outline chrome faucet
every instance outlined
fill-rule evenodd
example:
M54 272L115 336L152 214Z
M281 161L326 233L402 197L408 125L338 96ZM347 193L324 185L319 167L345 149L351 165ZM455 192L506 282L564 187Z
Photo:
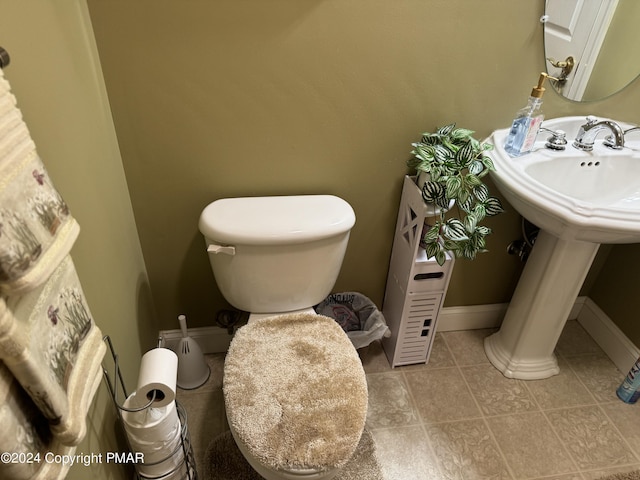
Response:
M566 137L566 133L562 130L552 130L544 127L540 127L538 132L546 132L552 134L547 139L545 146L545 148L553 150L560 151L565 150L567 143Z
M598 121L596 118L589 116L585 124L581 126L573 145L577 149L585 151L592 151L595 139L598 133L608 129L611 133L611 140L604 143L607 147L615 149L622 149L624 146L624 133L621 127L615 122L608 120L604 120Z
M614 136L610 134L605 139L603 143L606 147L607 146L611 148L615 148L613 146L615 142ZM636 126L623 131L623 133L626 141L626 138L627 134L632 132L639 131L640 131L640 127Z

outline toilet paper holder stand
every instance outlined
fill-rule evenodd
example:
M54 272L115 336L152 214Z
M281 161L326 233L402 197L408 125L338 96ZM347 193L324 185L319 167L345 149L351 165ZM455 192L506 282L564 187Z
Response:
M163 463L182 451L184 460L170 471L160 476L147 476L140 472L138 466L134 464L137 480L159 480L167 478L176 479L175 473L184 466L184 475L180 480L198 480L195 458L190 440L186 410L176 399L176 408L181 425L181 440L175 450L162 460L152 463L145 463L146 467ZM107 344L113 363L113 375L109 373L108 369L103 366L103 376L108 390L116 409L120 421L123 426L122 412L139 412L151 407L155 400L156 391L154 390L148 403L141 407L126 407L118 401L118 384L126 400L128 394L118 361L118 357L110 337L106 334L102 340ZM124 435L130 452L134 451L126 435Z

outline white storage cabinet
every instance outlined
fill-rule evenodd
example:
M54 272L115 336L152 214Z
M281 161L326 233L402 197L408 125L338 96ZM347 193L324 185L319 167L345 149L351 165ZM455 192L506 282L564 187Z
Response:
M452 256L448 254L444 266L439 266L434 258L427 259L425 250L419 246L425 221L433 218L433 208L425 203L421 194L421 189L415 184L415 177L405 176L395 233L392 252L383 305L383 313L391 333L390 337L382 339L382 345L391 367L428 362L436 330L438 315L442 307L450 279L454 263Z

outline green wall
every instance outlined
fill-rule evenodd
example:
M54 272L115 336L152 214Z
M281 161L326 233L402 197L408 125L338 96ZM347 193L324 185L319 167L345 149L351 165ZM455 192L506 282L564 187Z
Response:
M176 327L176 314L187 313L193 326L211 324L215 311L226 306L215 286L197 226L199 212L209 202L224 196L325 192L340 195L353 204L358 218L336 290L359 290L381 304L403 175L411 144L421 132L451 121L476 130L479 138L509 124L514 112L522 106L543 65L541 2L438 0L363 1L255 0L88 0L91 23L84 0L62 0L54 2L0 0L0 44L9 50L13 60L6 72L48 169L83 229L72 253L96 322L115 341L129 386L135 382L140 354L153 346L158 329ZM492 220L495 231L489 243L490 252L474 262L457 262L446 305L473 305L508 301L522 265L505 253L507 243L520 236L518 214L511 211ZM640 299L634 292L640 247L616 245L583 292L600 304L636 345L640 345L640 333L634 326ZM593 113L639 123L640 88L636 84L609 100L585 105L568 102L549 92L544 106L547 116ZM119 448L115 437L113 409L103 387L91 410L89 435L80 448L83 452L103 452ZM68 478L122 478L121 472L97 466L74 468ZM100 54L98 63L92 25Z
M640 346L640 300L638 294L638 274L640 263L640 246L636 244L630 245L618 245L612 248L604 268L597 277L589 293L592 300L616 322L626 335L636 346Z
M217 197L327 192L343 197L352 204L358 217L335 291L357 290L382 303L402 180L412 143L422 132L450 122L476 130L478 138L509 125L516 110L523 106L543 64L543 2L436 0L356 0L344 1L272 0L191 0L183 3L173 0L88 0L135 215L158 316L158 328L176 328L176 314L187 313L193 326L211 325L217 310L227 306L215 285L197 223L202 208ZM508 302L522 267L518 259L506 254L506 245L520 236L519 216L510 207L508 213L491 219L490 251L473 262L457 261L446 302L448 306ZM547 116L596 113L638 123L639 88L635 87L608 101L587 105L572 104L549 91L544 106Z
M381 305L403 177L412 143L424 132L451 121L476 130L479 138L509 123L514 112L524 104L541 65L540 4L497 1L474 2L448 1L240 1L90 1L89 5L143 250L161 328L176 328L176 314L187 313L193 325L211 325L217 310L226 306L215 284L197 224L201 209L214 199L230 196L327 192L344 197L354 208L357 218L336 291L357 290ZM490 252L473 263L461 261L457 263L447 302L448 306L508 302L521 268L519 260L506 254L507 243L520 236L519 218L514 211L490 221L496 232L489 244ZM509 17L509 22L489 26L486 18Z

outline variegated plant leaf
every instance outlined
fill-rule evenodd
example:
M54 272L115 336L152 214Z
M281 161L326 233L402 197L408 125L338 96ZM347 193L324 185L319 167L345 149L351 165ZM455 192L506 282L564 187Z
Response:
M453 124L446 125L438 129L437 132L439 135L444 136L449 135L455 128L455 123L451 123Z
M444 197L445 189L443 185L437 182L433 181L426 181L422 189L422 196L424 200L429 203L437 203L438 200Z
M476 229L477 224L478 220L476 216L472 214L468 214L470 215L465 216L464 221L463 220L464 227L467 233L472 234L473 234Z
M487 169L494 172L495 168L494 164L491 158L485 155L483 156L482 156L481 160L485 167Z
M447 197L452 198L458 199L458 197L461 191L462 185L462 181L460 177L456 176L453 176L446 179L446 193Z
M416 154L421 156L424 160L429 161L434 159L436 155L435 150L435 146L431 145L418 144L415 149Z
M442 145L436 145L434 148L434 156L435 160L436 160L443 163L448 161L451 157L451 152L449 149Z
M483 220L485 218L486 214L486 209L484 204L482 203L478 203L474 205L472 212L472 214L474 214L478 220L479 221Z
M475 132L471 130L463 128L455 128L450 134L451 138L452 138L459 141L464 141L472 138L472 137Z
M487 216L493 216L503 212L504 209L499 199L495 197L488 197L483 203L485 210Z
M478 160L475 160L470 163L469 167L469 172L477 176L481 174L485 169L485 167L482 162Z
M489 191L488 187L484 184L476 185L473 189L473 193L476 198L481 202L485 202L489 197Z
M440 231L440 222L436 222L435 224L428 229L423 238L424 242L428 244L437 241Z
M435 257L440 250L442 250L442 246L437 242L432 242L434 243L429 243L426 245L425 252L426 252L427 258L431 258Z
M473 207L474 201L474 200L472 196L467 194L467 195L464 201L459 199L456 204L466 213L471 213Z
M482 181L475 175L471 173L468 173L465 177L465 183L471 188L473 188L479 185L482 185Z
M455 218L451 218L446 220L442 227L442 231L444 236L452 240L457 241L461 241L469 239L464 224L459 220Z
M462 146L456 153L456 161L462 168L466 168L476 157L476 153L473 147L472 142L468 142Z

